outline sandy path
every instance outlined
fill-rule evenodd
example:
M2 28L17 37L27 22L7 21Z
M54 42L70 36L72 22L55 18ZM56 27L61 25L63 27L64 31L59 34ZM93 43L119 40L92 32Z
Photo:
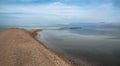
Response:
M0 66L70 66L72 65L68 63L56 55L52 52L47 49L41 44L39 43L33 38L32 37L27 31L18 29L11 29L7 30L0 32Z

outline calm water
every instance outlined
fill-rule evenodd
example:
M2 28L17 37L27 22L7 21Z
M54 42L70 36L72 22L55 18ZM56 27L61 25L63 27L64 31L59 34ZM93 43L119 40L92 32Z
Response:
M118 29L109 29L105 28L107 29L85 29L69 30L43 30L43 31L38 34L40 34L40 38L43 43L52 50L55 51L55 52L60 54L68 59L72 61L77 65L80 66L78 65L85 66L120 66L120 30Z

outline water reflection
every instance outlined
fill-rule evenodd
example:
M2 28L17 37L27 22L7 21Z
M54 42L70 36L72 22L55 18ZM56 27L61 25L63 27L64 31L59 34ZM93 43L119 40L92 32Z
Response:
M109 36L114 39L117 38L115 39L120 39L120 29L83 29L79 30L71 30L71 32L84 35L96 35L99 36L97 35L102 36Z
M99 66L118 66L120 65L119 61L120 63L120 51L119 53L120 49L120 31L118 30L110 30L106 29L108 30L103 29L105 30L97 29L79 29L77 30L45 30L41 33L39 34L41 35L40 38L44 44L54 51L58 53L63 55L69 59L75 61L76 64L85 66L86 63L87 65L86 66L90 66L90 65L94 66L98 65L97 66L101 65ZM94 65L95 64L97 65Z

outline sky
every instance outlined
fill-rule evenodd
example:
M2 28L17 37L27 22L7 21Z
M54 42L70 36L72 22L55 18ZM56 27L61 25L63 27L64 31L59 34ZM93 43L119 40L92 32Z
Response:
M111 23L120 24L120 0L0 0L0 26L48 26L54 24L63 24L78 23L86 22L93 23L100 23L102 22L107 23Z

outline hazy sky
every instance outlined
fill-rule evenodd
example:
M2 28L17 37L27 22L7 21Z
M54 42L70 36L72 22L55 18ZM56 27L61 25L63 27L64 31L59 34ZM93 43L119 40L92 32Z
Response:
M75 22L93 22L97 23L101 22L110 23L119 23L120 25L120 0L0 0L0 26L8 25L9 26L15 25L20 26L37 26L42 25L40 26L45 26L53 24L67 24Z

